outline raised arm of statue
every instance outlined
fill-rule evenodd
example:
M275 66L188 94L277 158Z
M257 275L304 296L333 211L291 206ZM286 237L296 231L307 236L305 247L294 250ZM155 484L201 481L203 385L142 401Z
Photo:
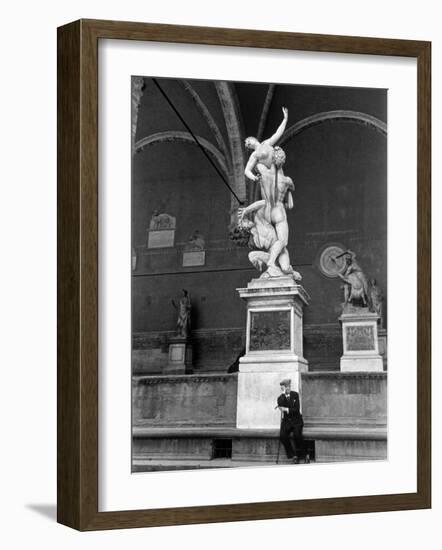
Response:
M257 181L259 178L253 174L253 171L258 161L258 157L254 151L250 156L244 172L247 178L253 181Z
M284 117L282 122L276 131L271 137L266 140L264 140L272 146L276 145L276 144L282 136L284 133L287 124L288 118L288 109L284 107L282 109L283 113L283 117Z

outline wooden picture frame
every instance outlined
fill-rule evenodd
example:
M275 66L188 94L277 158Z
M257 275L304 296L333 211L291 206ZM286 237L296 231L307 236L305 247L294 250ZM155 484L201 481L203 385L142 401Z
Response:
M58 522L82 531L91 530L217 522L429 508L431 504L431 438L430 309L431 287L430 253L431 83L431 43L419 41L321 35L92 20L80 20L58 28L58 458ZM418 239L417 258L419 289L418 295L417 430L417 492L412 493L207 506L106 512L98 512L98 186L98 43L99 39L116 39L244 47L409 57L417 59L418 83L418 173Z

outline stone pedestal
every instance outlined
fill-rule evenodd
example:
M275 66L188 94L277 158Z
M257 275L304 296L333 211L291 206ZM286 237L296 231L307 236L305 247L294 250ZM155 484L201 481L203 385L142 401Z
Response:
M343 349L344 353L340 361L340 370L344 372L372 372L383 371L383 361L381 355L379 354L378 331L377 325L379 316L375 313L362 309L360 312L343 313L339 319L342 323L343 345Z
M168 363L163 369L163 374L190 374L193 372L192 361L192 343L190 339L184 337L176 336L169 339Z
M300 373L307 371L308 364L303 355L303 308L308 302L308 295L301 285L297 284L291 276L263 279L253 279L246 288L237 289L241 298L247 301L246 353L240 360L238 379L237 414L237 428L278 428L280 423L280 412L275 409L277 397L280 391L280 380L287 378L292 379L292 390L300 391Z

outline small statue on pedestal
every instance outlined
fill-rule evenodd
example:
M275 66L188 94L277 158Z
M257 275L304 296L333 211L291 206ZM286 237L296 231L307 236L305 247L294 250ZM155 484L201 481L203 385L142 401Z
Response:
M369 281L356 260L356 255L352 250L348 250L332 258L335 262L340 258L345 257L345 263L341 271L337 270L336 274L344 281L344 297L343 310L339 319L342 323L343 345L343 354L340 361L340 369L344 372L383 372L383 361L379 351L378 324L380 317L378 309L379 307L380 289L376 287L376 280Z
M338 266L337 259L345 257L345 265L343 269L337 267L335 275L344 280L344 292L343 313L357 312L364 309L379 316L379 324L382 329L383 327L384 318L383 314L384 300L382 291L375 278L369 279L365 274L356 260L356 255L351 249L329 258Z
M191 302L189 294L187 290L183 289L182 292L182 296L179 301L179 304L177 305L174 300L171 301L173 306L178 310L178 317L176 325L176 335L187 339L190 335L191 325Z
M193 372L192 359L192 342L190 337L191 323L191 302L189 294L184 288L178 306L173 299L171 301L172 305L178 310L178 318L176 324L176 334L168 339L169 348L168 359L168 363L163 368L163 374L179 375L186 374L190 374Z
M158 210L154 210L151 218L149 224L149 229L152 230L175 229L176 223L176 218L166 213L162 213Z
M184 252L203 251L205 248L205 238L197 228L190 237L188 241L184 247Z
M343 256L345 257L345 268L343 273L337 271L337 275L344 281L344 311L348 306L363 307L369 307L369 284L366 276L359 265L356 261L356 255L352 250L348 250L335 257L335 260Z

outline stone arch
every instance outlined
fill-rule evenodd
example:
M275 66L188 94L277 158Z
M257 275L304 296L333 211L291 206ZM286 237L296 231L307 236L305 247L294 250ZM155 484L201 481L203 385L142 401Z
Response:
M288 128L282 137L279 144L281 145L308 128L329 121L347 121L365 125L371 127L383 135L387 136L387 124L374 116L362 112L347 110L333 110L314 114L297 122Z
M184 142L193 144L198 146L193 137L188 132L182 131L165 131L150 135L137 141L135 144L135 152L139 152L148 146L164 142ZM201 136L196 136L198 142L214 159L226 178L228 179L228 168L223 154L211 143Z

